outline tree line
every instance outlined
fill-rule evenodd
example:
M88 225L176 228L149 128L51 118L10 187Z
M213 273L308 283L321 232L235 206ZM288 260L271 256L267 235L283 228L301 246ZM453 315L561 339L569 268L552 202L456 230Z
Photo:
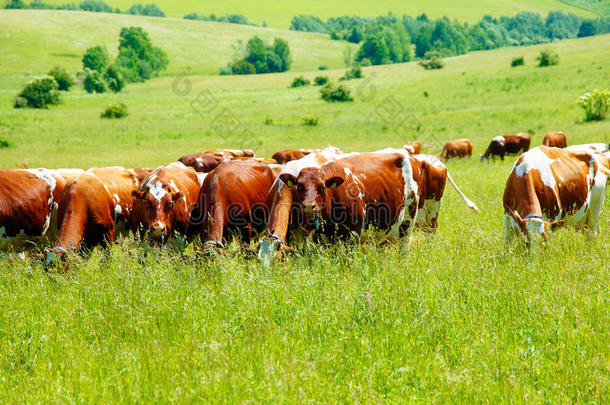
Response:
M6 4L5 9L37 9L60 10L85 11L92 12L102 12L119 14L123 13L119 8L113 8L102 0L84 0L79 3L52 4L46 3L42 0L34 0L28 4L21 0L11 0ZM156 4L152 3L146 4L134 3L125 13L126 14L161 17L166 17L166 15Z

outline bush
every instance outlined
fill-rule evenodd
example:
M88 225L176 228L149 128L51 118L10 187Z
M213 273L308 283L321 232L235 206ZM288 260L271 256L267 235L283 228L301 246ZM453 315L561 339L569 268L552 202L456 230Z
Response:
M317 126L319 122L319 120L317 117L311 116L303 116L301 119L301 124L304 126Z
M265 124L263 125L273 125L274 123L274 119L272 117L268 116L266 116L266 117L263 123Z
M232 64L231 69L231 73L234 74L238 75L251 74L255 74L256 70L253 64L245 60L239 60Z
M28 5L21 0L12 0L8 2L4 8L7 9L26 9L30 8Z
M48 108L48 105L57 104L60 102L60 95L57 82L52 78L36 79L27 85L23 89L14 100L14 108L23 108L27 107L34 108Z
M550 49L546 49L546 50L541 51L540 55L536 58L539 62L538 66L541 67L556 65L559 63L559 55L554 51Z
M124 80L122 76L118 70L114 66L109 66L104 74L104 79L108 88L112 91L116 93L120 92L124 86Z
M7 148L9 148L11 145L11 143L7 140L3 138L0 138L0 149Z
M329 81L329 77L327 76L317 76L314 80L314 84L320 86L327 84Z
M339 79L341 81L354 79L358 79L363 77L361 67L357 66L352 68L348 71L345 72L344 76Z
M269 73L286 71L291 67L292 59L288 43L284 40L279 38L275 38L273 45L268 45L256 35L247 42L245 52L246 56L241 59L239 55L242 47L241 41L235 48L238 55L234 57L234 61L228 65L230 67L233 74ZM229 74L229 68L221 70L221 74ZM255 70L251 73L251 65Z
M220 68L219 73L221 75L232 75L233 73L233 69L231 65L231 64L228 65Z
M86 71L87 69L102 72L109 62L109 56L107 51L104 47L100 46L96 46L87 49L82 59L83 67Z
M135 3L128 9L127 13L134 15L152 16L159 17L166 17L166 15L157 5L153 3L145 5L139 4L140 3Z
M592 92L588 92L578 98L577 103L585 112L585 121L599 121L604 120L610 108L610 91L596 89Z
M524 57L522 56L518 57L516 57L512 59L511 63L511 67L515 67L524 65Z
M110 105L101 113L100 117L109 119L118 118L122 118L128 115L127 112L127 107L124 103L118 102Z
M58 90L63 91L69 91L70 87L74 84L73 80L69 73L64 69L56 66L47 74L54 78L58 85Z
M327 65L320 65L319 67L318 65L318 70L322 71L327 70L329 70L329 66Z
M113 11L112 7L100 0L83 0L79 5L79 9L84 11L99 12L103 12L112 13Z
M128 82L141 82L149 79L166 68L169 63L166 53L160 48L153 46L148 34L140 27L131 27L127 28L122 28L119 40L119 54L114 64L115 68L120 72L124 80Z
M296 76L289 87L294 88L308 86L310 85L310 81L308 79L303 76Z
M336 86L331 83L328 83L320 89L321 97L324 100L328 102L342 102L353 101L353 97L351 95L351 91L347 87L342 84Z
M420 61L419 63L423 68L427 70L440 69L444 67L444 62L443 64L442 59L435 57L437 56L433 56L429 59Z
M85 72L85 78L83 83L85 91L89 93L102 93L106 92L107 88L106 82L103 75L99 72L95 70L89 70Z

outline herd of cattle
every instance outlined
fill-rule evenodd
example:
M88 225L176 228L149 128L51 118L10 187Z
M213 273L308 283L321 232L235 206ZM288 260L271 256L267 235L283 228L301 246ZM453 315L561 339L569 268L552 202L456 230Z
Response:
M466 139L447 142L439 159L433 155L421 154L421 144L411 141L402 148L360 153L345 153L334 147L279 151L270 159L255 158L253 151L220 149L182 157L176 162L155 169L110 167L87 169L18 169L0 170L0 250L22 251L52 243L53 248L45 248L48 262L80 248L112 243L118 233L129 233L162 245L170 239L188 241L200 236L203 250L223 250L225 241L234 236L246 243L265 231L258 250L259 258L266 263L284 251L300 235L312 237L314 241L344 239L359 235L369 227L384 230L388 236L410 236L415 226L435 230L447 179L470 209L479 212L477 206L460 191L441 160L472 155L472 144ZM551 132L545 137L543 146L529 150L531 138L528 134L498 136L493 139L480 159L523 152L511 170L504 193L504 221L506 238L521 231L534 243L538 235L546 238L549 230L565 224L585 226L596 234L610 170L610 155L607 144L567 145L565 133Z

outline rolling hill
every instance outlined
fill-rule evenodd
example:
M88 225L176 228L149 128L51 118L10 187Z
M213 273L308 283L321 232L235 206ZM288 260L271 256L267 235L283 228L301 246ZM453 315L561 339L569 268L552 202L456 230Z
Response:
M229 13L245 15L251 21L260 25L265 21L272 27L288 28L292 17L299 14L309 14L324 18L346 15L379 16L391 12L399 15L406 14L414 17L422 13L434 18L444 16L470 22L477 20L487 14L495 16L516 14L521 11L533 11L545 14L552 10L560 10L587 16L592 16L590 9L598 11L597 1L585 0L564 1L556 0L517 0L506 2L495 0L463 0L458 2L447 0L415 1L391 0L376 2L361 0L350 1L348 7L344 1L336 0L312 0L300 1L296 0L278 1L267 0L252 2L242 0L212 1L188 0L178 1L158 0L154 2L169 16L180 18L190 12L221 15ZM128 9L137 0L106 0L107 3L122 10ZM66 0L50 0L49 3L62 4Z

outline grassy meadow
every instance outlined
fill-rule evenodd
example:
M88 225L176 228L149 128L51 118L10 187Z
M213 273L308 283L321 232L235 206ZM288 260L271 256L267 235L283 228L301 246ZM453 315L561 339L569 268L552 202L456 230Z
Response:
M447 188L436 234L416 232L410 248L400 241L378 246L372 234L360 242L329 246L305 245L267 270L232 244L233 255L206 257L183 256L166 249L144 249L123 238L108 251L96 249L89 255L71 260L69 270L45 270L34 256L22 261L11 253L0 259L0 397L2 403L43 402L227 402L319 403L368 402L607 403L610 399L610 243L610 201L602 214L601 236L593 240L573 229L563 229L531 256L520 241L504 246L501 197L514 157L503 162L481 163L476 157L447 163L453 178L482 211L477 215L470 212L451 188ZM579 94L610 84L610 35L521 48L509 48L448 58L442 71L425 71L415 63L364 68L364 79L345 82L356 98L353 103L329 104L319 100L319 87L287 88L295 76L329 75L335 81L345 70L315 71L318 64L341 67L343 44L314 35L293 34L301 50L281 31L293 47L294 69L288 73L234 77L207 75L225 62L202 51L216 45L203 41L201 47L179 40L183 34L172 33L186 53L171 50L171 39L155 29L166 23L178 30L182 21L130 17L115 25L109 15L107 24L64 25L63 36L73 29L87 35L87 41L34 42L40 56L0 36L1 47L13 62L0 61L0 136L12 144L0 151L0 168L29 167L155 166L176 160L181 155L218 147L250 146L262 157L283 148L335 145L346 151L374 150L416 139L424 142L424 153L439 153L445 140L466 137L473 141L477 157L495 135L525 131L533 133L533 145L538 145L547 130L564 130L570 144L610 141L610 121L582 123L583 115L575 103ZM142 25L170 56L167 75L142 84L130 84L119 94L88 95L79 86L63 96L63 104L44 110L13 110L10 101L35 74L44 73L57 63L75 72L83 49L109 38L95 35L97 29L117 32L124 25ZM104 107L116 100L128 104L129 116L118 121L98 118ZM559 66L536 68L535 57L548 46L561 55ZM30 35L8 13L0 10L0 27L11 26L13 38ZM317 127L301 126L303 115L320 118ZM526 66L510 68L511 58L524 55ZM78 54L71 62L60 63L62 52ZM228 57L234 40L220 37ZM184 35L207 23L192 22ZM231 25L226 30L258 30ZM47 16L48 27L62 23Z

